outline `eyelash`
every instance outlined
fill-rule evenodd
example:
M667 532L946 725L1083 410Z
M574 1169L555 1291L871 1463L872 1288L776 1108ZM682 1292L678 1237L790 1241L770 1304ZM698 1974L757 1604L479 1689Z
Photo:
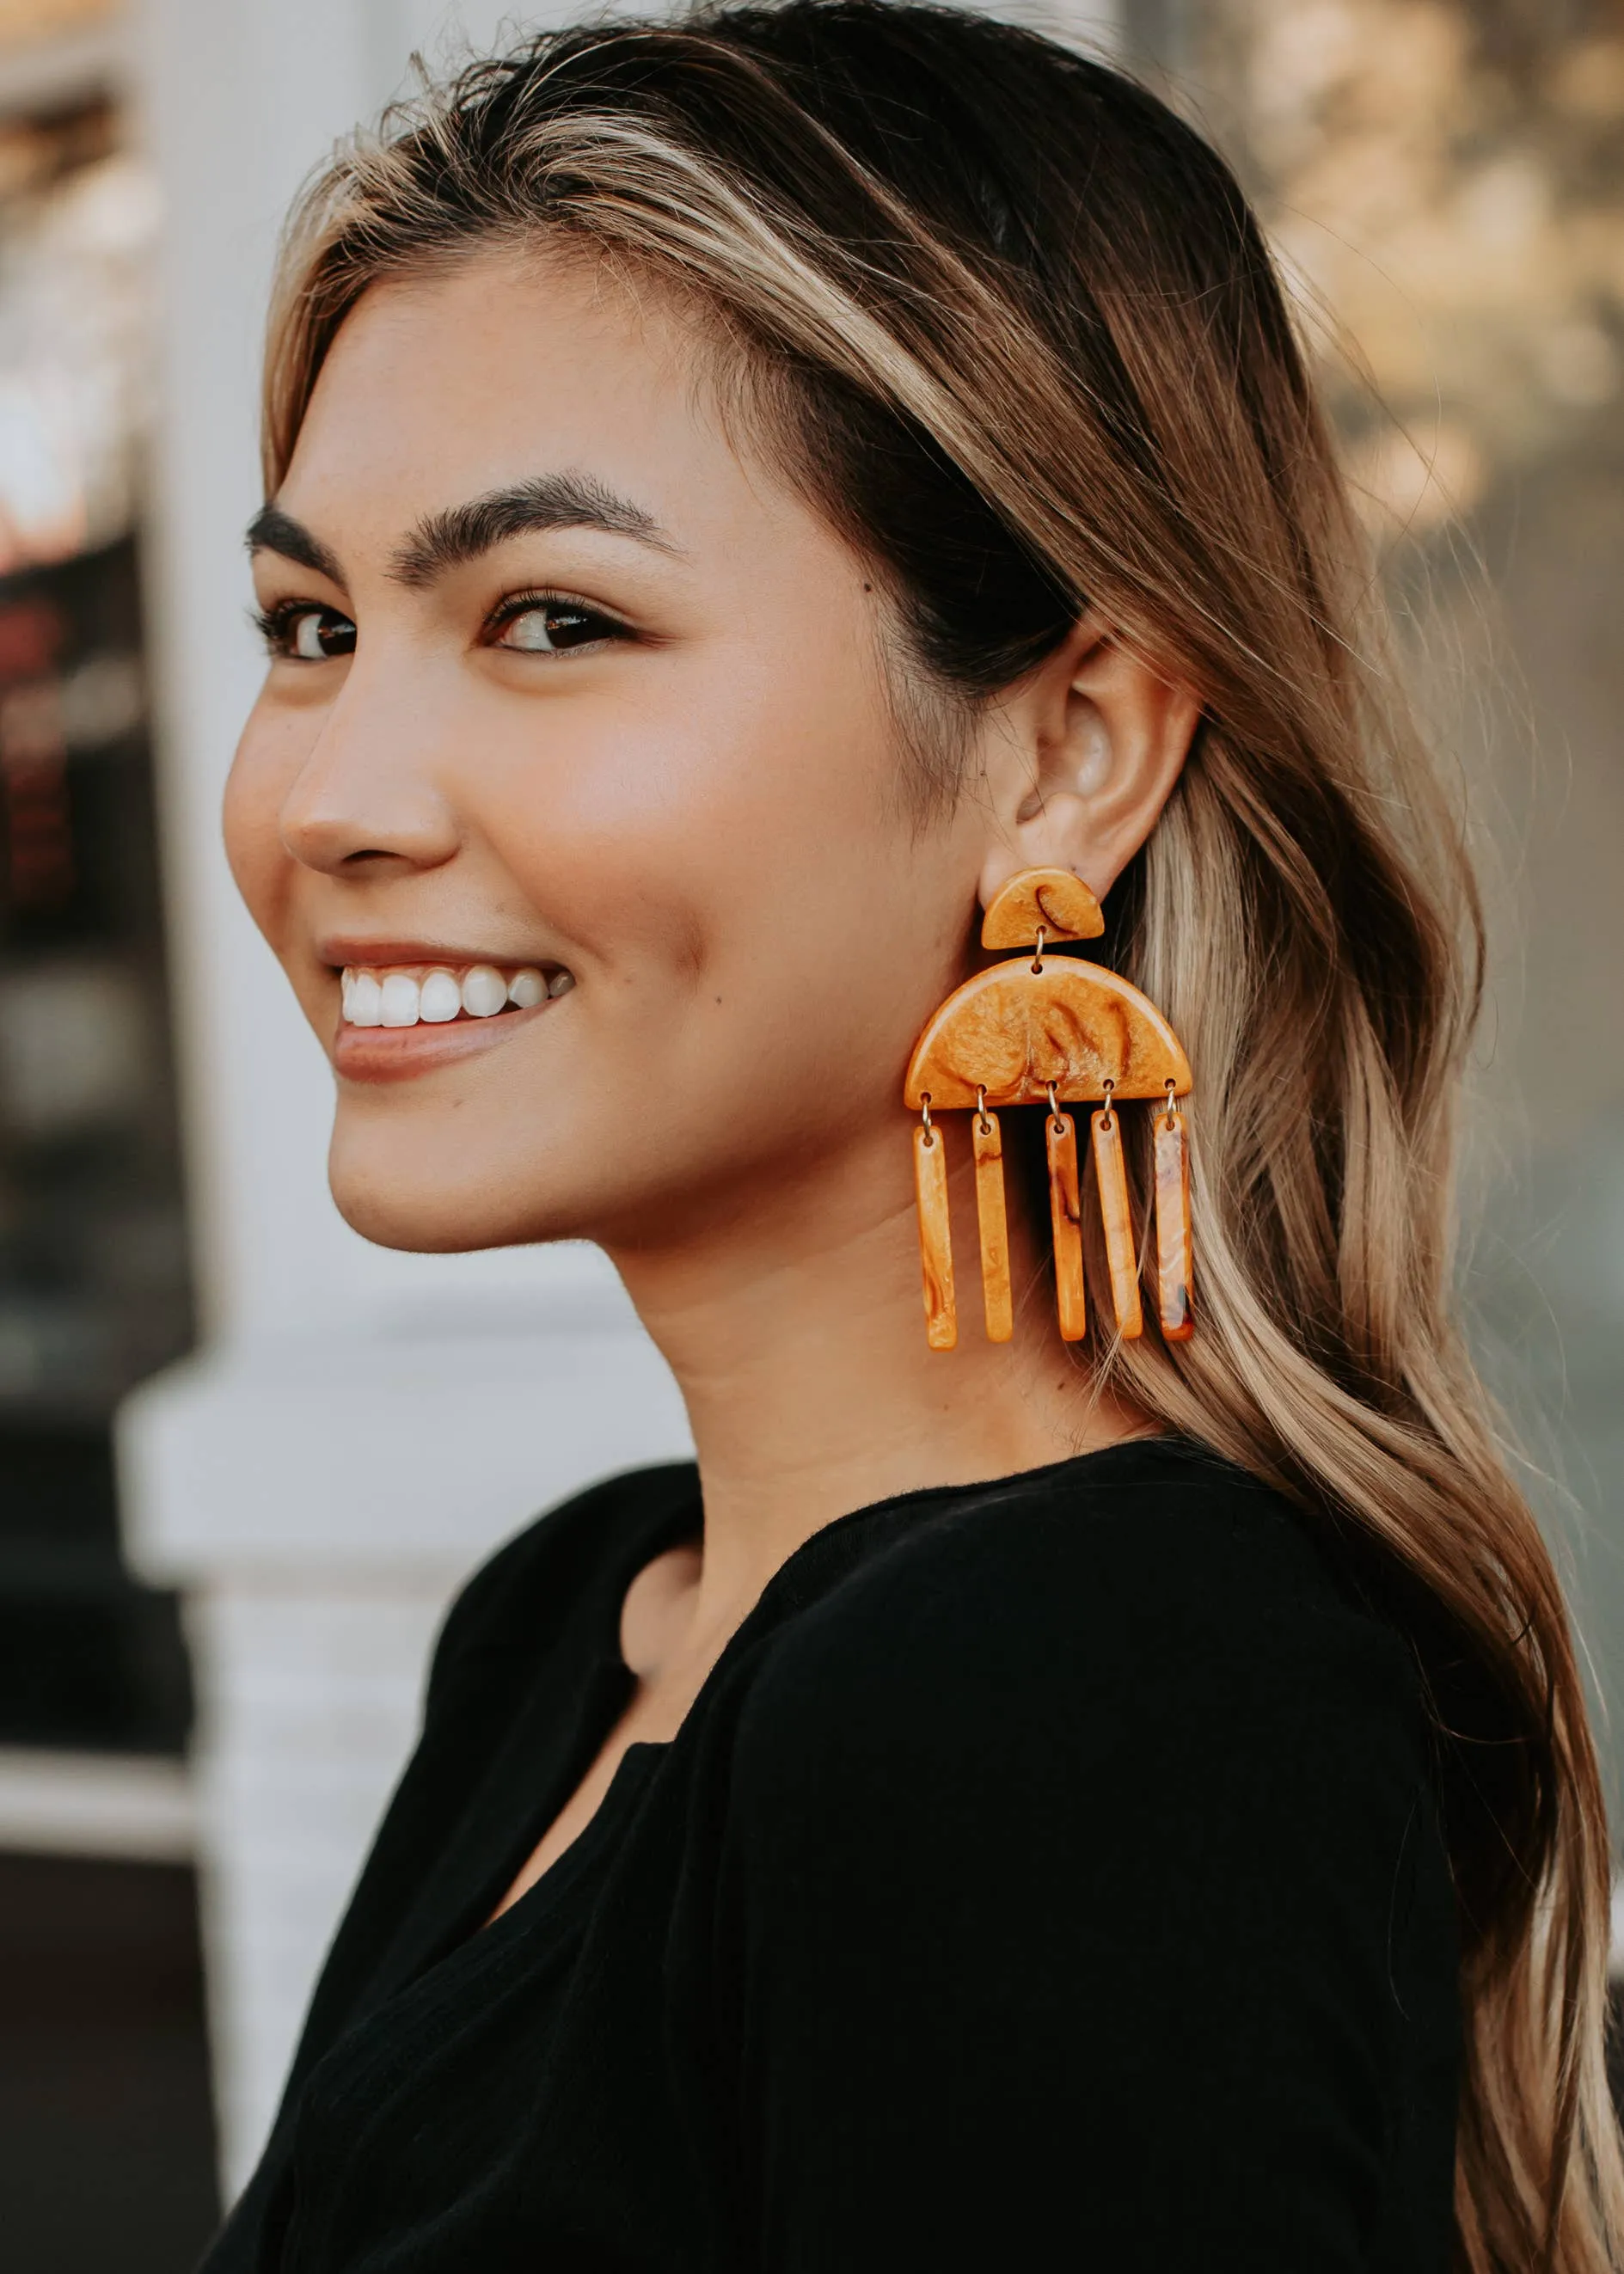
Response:
M490 636L523 615L536 611L556 611L577 614L603 629L581 645L596 644L600 638L628 640L635 637L629 626L575 596L558 590L542 588L508 596L486 618L484 630ZM510 651L523 652L546 652L543 651Z
M559 591L540 589L508 596L487 617L481 629L492 644L500 644L493 636L524 614L541 610L573 614L603 628L580 645L597 644L601 638L628 640L635 636L628 625L574 596ZM349 622L341 611L321 603L290 597L274 603L265 611L250 611L251 621L274 659L313 661L294 656L291 646L292 629L301 619L314 614ZM510 650L515 652L547 653L547 650Z
M318 614L341 618L342 612L314 602L289 598L276 602L264 611L250 610L250 621L274 657L282 658L290 656L289 640L293 625L303 617Z

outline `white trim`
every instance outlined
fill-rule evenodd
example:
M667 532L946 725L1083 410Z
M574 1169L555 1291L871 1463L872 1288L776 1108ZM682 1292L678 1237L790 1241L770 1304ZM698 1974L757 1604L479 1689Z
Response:
M500 1540L537 1513L613 1470L692 1455L686 1414L671 1374L617 1289L593 1320L583 1296L574 1319L456 1317L442 1305L444 1333L368 1333L364 1327L216 1347L154 1376L124 1402L117 1423L125 1552L141 1577L191 1590L234 1580L308 1590L425 1588L443 1595Z
M183 1763L165 1758L0 1747L0 1850L147 1862L191 1861L196 1846L195 1809L190 1778Z

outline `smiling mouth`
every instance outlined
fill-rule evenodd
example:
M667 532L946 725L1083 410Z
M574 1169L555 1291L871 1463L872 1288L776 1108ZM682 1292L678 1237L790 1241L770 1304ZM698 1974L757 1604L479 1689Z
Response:
M560 965L423 962L344 966L340 973L340 1019L332 1048L334 1068L343 1080L371 1085L404 1081L481 1053L545 1015L575 986L575 975Z
M465 1021L481 1021L538 1007L568 992L575 984L572 973L560 966L529 965L508 968L481 962L467 966L345 966L341 972L341 1014L343 1028L353 1029L442 1027Z

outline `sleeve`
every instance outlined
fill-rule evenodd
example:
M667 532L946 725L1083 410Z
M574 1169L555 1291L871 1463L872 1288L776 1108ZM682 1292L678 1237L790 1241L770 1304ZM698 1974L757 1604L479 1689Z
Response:
M1430 1877L1433 1939L1423 1961L1453 1982L1445 1872L1402 1652L1380 1631L1285 1646L1267 1630L1190 1649L1130 1636L1102 1650L1072 1606L1069 1649L1049 1629L988 1640L984 1615L889 1651L831 1637L775 1671L741 1734L730 1879L737 1944L746 2171L754 2255L769 2274L868 2274L1066 2264L1106 2274L1352 2274L1389 2263L1378 2240L1402 2082L1400 2043L1417 1874Z

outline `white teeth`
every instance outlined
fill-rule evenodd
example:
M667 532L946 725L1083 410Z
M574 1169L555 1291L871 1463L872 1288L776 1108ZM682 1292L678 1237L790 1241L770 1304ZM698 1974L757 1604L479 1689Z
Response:
M493 1015L504 1008L508 1000L508 983L500 971L491 966L475 966L463 975L460 991L462 1006L471 1017L483 1018Z
M390 973L381 983L381 1024L387 1028L406 1028L419 1022L420 989L417 980L405 974Z
M456 1019L462 1008L462 990L457 979L449 971L437 970L427 974L420 984L419 1015L424 1023L446 1023Z
M349 998L343 1013L350 1023L358 1027L372 1027L382 1024L382 991L380 981L368 973L357 972L350 975Z
M450 1023L462 1014L483 1020L508 1007L532 1008L567 993L576 984L573 974L559 968L549 975L537 966L521 967L509 976L493 965L475 965L460 975L444 968L430 968L420 980L397 968L381 975L357 967L345 967L340 975L342 1017L345 1025L405 1028L419 1023Z

